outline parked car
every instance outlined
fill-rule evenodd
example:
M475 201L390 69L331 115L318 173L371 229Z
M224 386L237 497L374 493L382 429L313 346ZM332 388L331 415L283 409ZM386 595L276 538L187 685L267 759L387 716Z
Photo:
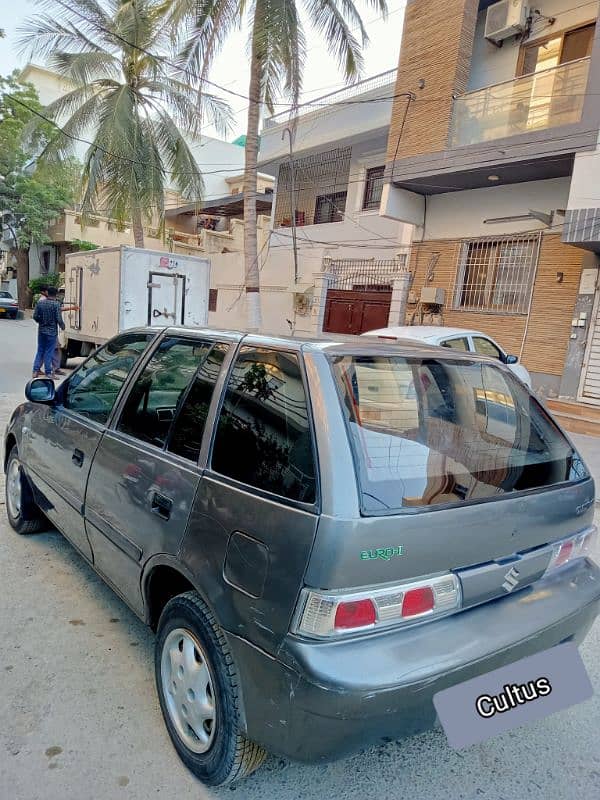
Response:
M476 353L483 356L494 358L507 365L516 376L531 388L531 378L527 369L519 362L519 358L515 355L507 354L497 342L486 334L475 330L437 326L398 326L374 330L361 335L368 336L375 336L388 340L407 339L416 340L461 351Z
M268 751L301 761L328 760L384 739L405 737L435 725L434 693L566 640L581 642L600 610L600 568L588 557L593 540L594 482L571 443L521 382L505 366L474 355L415 343L376 342L356 337L314 341L182 328L123 332L92 355L57 390L50 379L33 379L8 424L4 446L8 519L16 533L34 533L49 519L156 634L155 669L158 695L168 732L183 762L205 783L219 786L256 770ZM510 594L504 576L518 562L519 581Z
M17 319L19 309L18 306L18 301L14 299L12 295L7 291L2 290L0 293L0 318L5 317L13 319Z

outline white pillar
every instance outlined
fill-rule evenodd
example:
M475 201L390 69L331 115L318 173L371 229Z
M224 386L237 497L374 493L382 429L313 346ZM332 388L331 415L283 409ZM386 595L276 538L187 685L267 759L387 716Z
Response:
M405 320L409 293L411 281L411 274L407 268L403 268L393 282L392 289L392 295L388 323L389 327L405 326Z
M315 287L311 312L311 332L318 336L323 330L327 293L330 284L334 277L332 273L326 272L313 273Z

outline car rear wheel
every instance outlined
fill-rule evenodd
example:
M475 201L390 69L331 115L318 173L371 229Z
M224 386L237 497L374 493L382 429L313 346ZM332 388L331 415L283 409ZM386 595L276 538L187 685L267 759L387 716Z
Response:
M45 521L43 515L35 503L32 492L19 459L17 447L14 445L8 458L6 474L6 504L8 520L12 528L21 535L34 533L39 531L44 527Z
M169 734L182 761L204 784L218 786L240 780L258 768L264 761L266 753L262 747L246 739L241 731L239 700L239 681L236 668L223 633L209 609L196 592L191 591L175 597L165 606L158 625L155 658L156 680L160 703Z

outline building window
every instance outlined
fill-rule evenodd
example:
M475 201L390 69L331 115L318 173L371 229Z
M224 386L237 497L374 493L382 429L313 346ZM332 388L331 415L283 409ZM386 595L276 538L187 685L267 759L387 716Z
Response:
M338 222L343 221L346 202L347 192L336 192L338 193L317 196L315 204L314 224L320 224L327 223Z
M367 169L364 195L363 200L363 210L377 210L379 209L384 181L385 166L379 166L373 168Z
M218 289L209 289L209 309L208 307L209 312L216 312L217 310L218 293Z
M295 212L297 225L307 225L338 221L343 218L350 172L351 146L317 153L290 161L286 160L279 167L275 201L274 227L291 227Z
M456 287L454 293L454 308L477 311L489 311L499 313L526 314L529 306L529 299L539 252L540 236L508 237L493 240L481 239L463 242L459 252Z

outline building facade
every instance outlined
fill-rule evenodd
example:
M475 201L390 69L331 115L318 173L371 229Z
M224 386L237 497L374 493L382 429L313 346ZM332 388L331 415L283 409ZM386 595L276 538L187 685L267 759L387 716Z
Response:
M600 405L600 317L598 313L598 276L600 228L600 154L597 149L600 126L600 35L596 26L597 3L573 3L568 0L542 0L534 8L521 0L448 0L441 11L437 0L408 0L386 157L386 178L380 211L385 217L415 225L410 258L412 281L407 314L410 321L423 309L423 287L436 288L443 324L480 329L494 336L507 351L520 356L533 375L534 387L542 396L569 398Z
M312 333L327 331L359 333L397 320L395 294L399 281L405 280L410 226L379 216L395 74L393 70L302 105L291 119L287 111L266 119L261 136L259 168L276 176L268 241L260 255L260 275L263 321L265 331Z

